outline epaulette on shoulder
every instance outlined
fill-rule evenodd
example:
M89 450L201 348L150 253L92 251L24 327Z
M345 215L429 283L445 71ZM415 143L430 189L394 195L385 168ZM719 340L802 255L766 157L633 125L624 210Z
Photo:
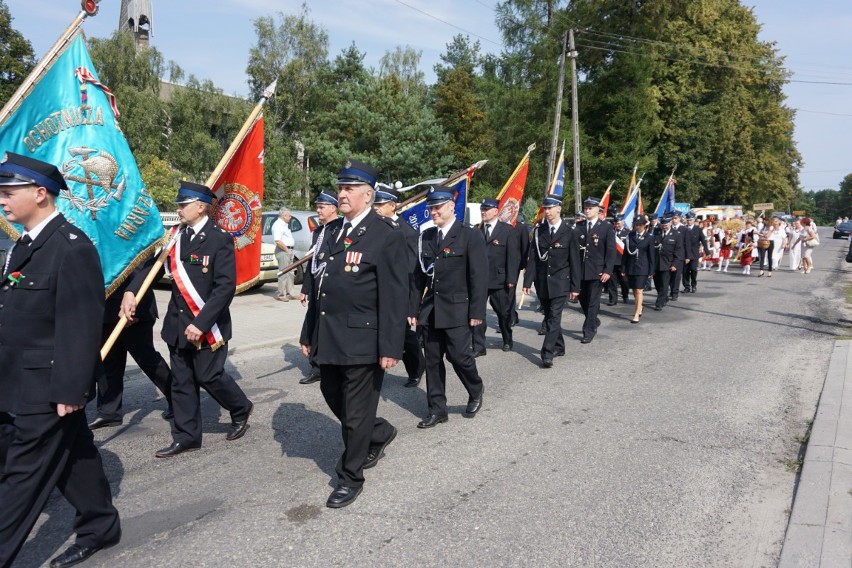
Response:
M400 225L400 223L393 219L389 217L385 217L380 215L378 217L389 226L393 229L398 229Z

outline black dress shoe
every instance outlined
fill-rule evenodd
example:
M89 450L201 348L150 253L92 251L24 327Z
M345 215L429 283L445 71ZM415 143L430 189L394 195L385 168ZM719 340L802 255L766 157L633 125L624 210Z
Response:
M312 374L303 378L299 381L299 384L305 385L314 383L320 381L321 379L320 375L316 375Z
M438 424L448 422L448 416L436 415L432 414L418 424L417 427L422 429L431 428Z
M164 410L161 415L164 420L172 420L174 417L174 413L172 408L168 408L165 412Z
M543 328L539 328L538 333L539 337L540 336L546 335L546 330Z
M543 359L542 362L542 367L545 368L551 368L553 367L553 363L552 359Z
M507 352L512 351L513 347L513 345L508 343L504 343L502 347L502 351Z
M671 301L678 301L678 296L672 296L671 299Z
M174 457L185 452L198 450L200 446L189 446L183 445L177 442L173 442L168 448L161 449L155 453L155 457L160 458L167 458Z
M613 306L617 305L617 302L615 301L610 301L605 305L609 306Z
M404 386L408 388L412 388L418 386L420 382L420 377L410 377Z
M123 424L123 418L112 419L108 419L99 417L88 424L89 430L94 430L107 427L114 427L119 426Z
M484 350L478 351L473 353L473 357L476 358L483 356L484 356L487 354L487 350L483 349Z
M565 351L563 350L561 350L556 352L553 354L557 357L561 357L565 355Z
M468 418L473 418L478 412L482 407L484 392L484 386L478 397L470 397L465 410L464 416Z
M663 307L661 306L656 306L656 305L652 308L656 311L662 311Z
M584 336L581 341L582 344L587 344L592 342L594 336Z
M369 469L375 466L380 459L384 456L384 450L395 438L398 431L394 427L391 436L381 445L371 448L365 461L361 469Z
M100 550L111 547L118 543L118 540L101 546L85 547L75 543L68 547L63 553L51 560L50 565L51 568L66 568L83 562Z
M254 403L250 403L250 407L244 419L239 421L232 421L231 427L226 437L226 441L233 441L242 437L246 432L249 427L248 421L254 407Z
M355 488L338 485L329 497L325 505L330 508L342 508L354 502L362 490L362 487Z

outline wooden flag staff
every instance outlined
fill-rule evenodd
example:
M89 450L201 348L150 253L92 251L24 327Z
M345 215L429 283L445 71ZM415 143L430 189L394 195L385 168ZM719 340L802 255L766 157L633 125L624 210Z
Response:
M277 79L265 89L260 100L256 105L216 167L213 172L208 178L206 185L210 187L217 181L235 153L262 112L262 107L274 94L277 84ZM182 224L172 235L149 272L141 287L135 296L137 305L153 283L154 279L164 264L183 226ZM104 359L127 324L127 318L123 315L100 351L101 358Z

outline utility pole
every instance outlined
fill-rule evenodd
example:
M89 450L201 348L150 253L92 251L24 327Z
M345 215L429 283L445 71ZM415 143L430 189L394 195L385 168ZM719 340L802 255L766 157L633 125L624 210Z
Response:
M569 54L571 61L572 87L572 121L573 143L574 178L575 190L575 211L579 213L582 209L580 166L579 127L578 108L577 79L576 59L578 54L575 48L573 28L569 32L569 46L570 50Z
M568 38L568 32L566 31L563 37L559 76L557 92L555 116L554 119L550 152L547 171L546 184L550 184L553 177L556 157L556 149L558 145L559 132L561 119L564 84L565 70L565 66ZM545 187L545 193L548 191L549 187Z

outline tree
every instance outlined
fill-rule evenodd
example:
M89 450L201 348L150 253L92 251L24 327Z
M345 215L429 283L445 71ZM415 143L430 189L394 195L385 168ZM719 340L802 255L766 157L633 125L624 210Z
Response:
M29 74L35 66L35 58L31 43L19 32L12 27L12 17L4 0L0 0L0 101L5 103Z
M458 67L444 73L444 80L438 83L434 91L435 114L443 129L448 134L450 141L448 149L460 163L471 164L487 154L489 137L487 130L487 118L473 90L473 78L466 67Z
M424 74L419 68L419 63L422 55L422 51L417 51L410 46L397 46L393 51L389 50L383 55L380 61L379 77L385 78L394 77L406 96L424 97L426 93Z
M142 178L145 182L147 188L152 195L158 207L162 211L169 211L174 209L174 204L180 179L179 173L172 169L166 161L157 157L152 157L145 165L140 168Z

